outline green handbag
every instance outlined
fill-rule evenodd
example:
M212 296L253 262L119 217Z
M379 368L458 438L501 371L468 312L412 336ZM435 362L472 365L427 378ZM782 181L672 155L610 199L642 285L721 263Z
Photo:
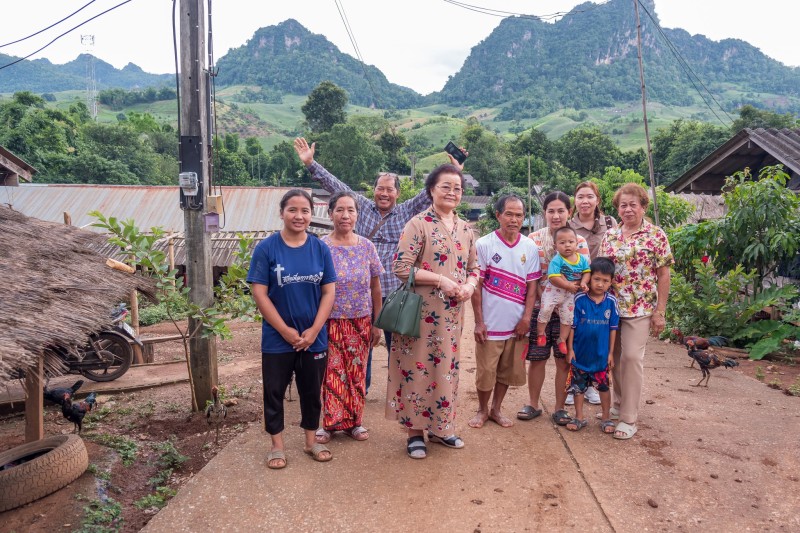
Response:
M420 338L420 318L422 302L422 297L413 291L414 285L415 267L411 267L409 278L405 285L401 286L386 297L380 312L373 326L401 335Z

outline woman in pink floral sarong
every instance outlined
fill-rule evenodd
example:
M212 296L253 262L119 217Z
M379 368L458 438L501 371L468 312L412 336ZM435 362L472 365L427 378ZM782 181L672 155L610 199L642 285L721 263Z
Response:
M393 266L395 274L403 280L407 280L411 268L415 269L415 292L423 297L419 338L397 335L392 344L389 362L386 415L390 419L396 419L408 430L407 453L411 458L422 459L428 454L423 435L427 429L429 441L451 448L463 448L464 442L456 434L455 425L459 372L460 346L464 302L470 299L477 285L478 270L473 231L456 215L455 208L460 204L464 181L460 168L450 163L436 168L427 178L425 186L432 200L432 207L415 217L406 225L400 239Z

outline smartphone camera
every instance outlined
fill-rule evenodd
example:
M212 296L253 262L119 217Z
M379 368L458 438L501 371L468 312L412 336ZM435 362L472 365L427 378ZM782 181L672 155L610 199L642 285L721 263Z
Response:
M463 164L467 157L467 155L462 151L451 141L445 146L445 151L453 157L459 164Z

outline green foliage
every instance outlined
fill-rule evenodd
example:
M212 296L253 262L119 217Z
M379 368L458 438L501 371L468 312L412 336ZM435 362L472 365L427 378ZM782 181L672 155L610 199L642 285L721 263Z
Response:
M122 508L121 504L112 498L109 497L103 500L94 499L90 500L88 505L83 508L84 516L80 528L74 530L74 533L110 533L120 531L123 525Z
M646 188L649 193L650 188L643 177L632 170L623 170L618 167L607 167L602 178L592 178L591 181L597 184L602 201L602 210L607 214L619 219L618 213L613 204L613 196L621 186L627 183L636 183ZM668 228L679 226L685 222L694 211L693 205L679 197L665 192L663 187L659 186L656 190L656 196L659 208L659 222L661 227ZM645 215L653 221L654 217L654 205L651 200Z
M409 158L403 153L403 149L409 145L406 136L392 128L388 128L379 135L377 139L377 144L383 152L386 159L385 170L400 174L406 174L410 172L411 168L411 164Z
M139 317L139 322L141 326L147 326L166 321L173 317L177 319L182 319L188 316L189 309L188 302L182 299L175 299L174 301L166 302L160 302L156 304L144 305L140 308Z
M385 157L381 149L355 126L350 124L336 124L327 132L321 134L314 139L317 143L316 159L329 171L353 188L364 179L372 180L384 167Z
M238 247L234 254L234 261L220 278L218 284L214 289L217 307L221 313L244 318L250 320L259 320L261 316L250 293L249 285L247 284L246 279L252 257L253 238L237 233Z
M619 150L610 138L595 127L581 128L572 130L558 140L555 144L555 154L559 161L578 173L582 179L591 174L599 174L619 158Z
M462 130L458 144L465 147L470 153L469 157L464 163L464 172L476 176L480 184L477 192L484 194L499 189L508 183L508 148L499 136L474 121L468 123L466 127Z
M159 89L151 87L144 90L132 90L128 91L118 88L102 90L98 93L98 101L102 104L108 106L113 110L118 110L138 104L145 103L152 103L156 101L171 100L177 99L177 95L176 90L172 87L163 87Z
M268 87L259 87L255 88L245 87L236 97L237 101L253 103L281 104L283 99L280 91L275 90Z
M763 168L758 180L753 180L748 171L737 173L727 179L723 196L727 209L726 215L721 220L703 222L676 230L671 235L676 251L686 257L696 257L707 254L713 257L723 273L741 264L745 269L753 269L757 274L754 284L755 292L762 290L763 280L775 273L780 265L793 259L800 249L800 197L785 190L788 176L780 166Z
M735 338L740 340L746 339L750 341L748 348L750 353L750 360L761 360L767 355L781 350L784 346L784 340L800 339L800 327L792 323L775 320L766 320L753 323L738 333Z
M720 335L733 339L745 338L742 332L754 316L764 308L781 304L798 296L798 290L793 286L771 287L754 294L747 293L747 288L753 284L758 275L754 270L746 271L740 264L726 273L719 273L712 262L704 263L698 259L692 262L695 272L694 282L690 282L678 272L672 272L669 302L666 315L668 326L667 330L678 327L685 335L699 335L703 336Z
M659 184L668 185L729 139L729 130L711 124L694 121L677 120L668 127L660 130L652 138L654 169Z
M178 467L189 459L189 457L181 454L175 445L175 438L174 436L169 440L150 444L152 447L158 454L158 465L163 468L176 468Z
M306 101L301 108L311 132L317 134L328 132L336 125L346 123L346 114L344 110L348 99L348 93L330 81L322 81L315 89L310 92Z
M107 434L103 433L89 436L88 438L104 446L114 449L120 456L125 467L130 466L135 461L138 450L137 442L122 435Z
M742 106L739 110L739 118L734 121L731 127L731 132L734 134L745 128L776 128L780 129L785 128L795 128L800 126L800 120L791 113L780 114L767 110L760 110L749 104Z
M159 509L164 507L169 499L175 496L176 492L174 489L168 487L160 486L156 488L156 492L145 496L134 502L134 506L140 509L146 509L154 507Z

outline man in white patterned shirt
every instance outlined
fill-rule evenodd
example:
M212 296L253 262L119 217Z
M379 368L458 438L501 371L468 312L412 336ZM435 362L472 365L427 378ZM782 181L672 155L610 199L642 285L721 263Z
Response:
M495 204L495 212L500 228L476 241L477 260L480 268L479 289L473 293L472 302L475 319L476 361L476 383L479 405L478 411L468 423L472 428L481 428L489 419L504 427L511 427L514 423L500 411L508 386L521 386L526 384L525 362L522 352L522 339L527 337L541 272L538 247L529 239L520 234L524 215L524 203L517 195L502 195Z
M408 221L430 205L430 200L424 188L414 197L400 204L396 204L400 193L400 182L398 174L388 173L380 173L375 183L373 200L369 199L362 195L358 195L358 216L354 232L373 241L385 271L380 275L381 289L383 298L399 287L402 282L393 274L392 263L400 235ZM309 146L305 138L295 138L294 147L300 159L315 180L328 192L352 191L350 187L334 176L314 160L315 142ZM368 391L371 381L371 350L366 375L366 386ZM391 350L391 333L384 330L387 352ZM452 163L462 170L464 168L448 154Z

